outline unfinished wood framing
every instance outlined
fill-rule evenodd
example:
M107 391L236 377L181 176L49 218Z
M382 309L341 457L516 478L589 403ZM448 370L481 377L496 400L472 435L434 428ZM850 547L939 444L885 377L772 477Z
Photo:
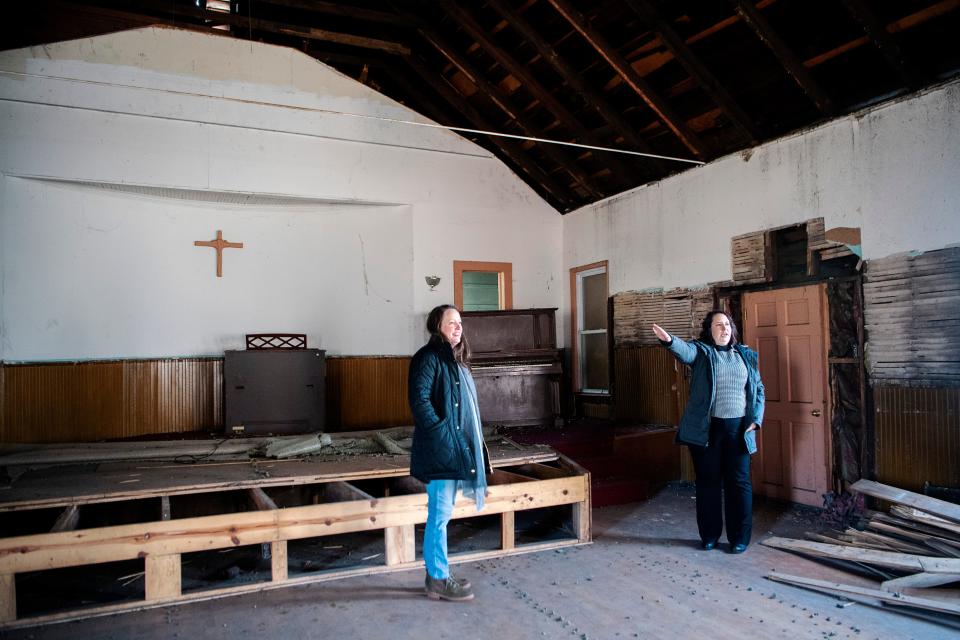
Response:
M145 522L0 538L0 620L7 626L23 626L208 598L348 576L422 567L415 550L415 526L427 520L427 497L422 484L408 477L408 458L363 456L353 462L353 473L330 463L312 463L309 476L285 475L261 479L261 485L242 486L204 477L210 474L237 474L230 464L182 466L173 473L194 483L168 487L141 487L135 498L189 497L195 493L245 489L248 510L191 517L163 519ZM591 539L589 474L573 462L545 448L497 445L490 448L494 466L484 509L478 513L473 502L461 499L455 504L453 519L501 514L499 550L451 554L453 562L588 543ZM15 574L128 560L145 559L145 599L17 620ZM269 581L185 594L182 589L182 554L204 551L233 549L252 545L268 545L271 571ZM382 566L363 566L331 572L290 576L288 542L331 535L383 531L383 555ZM92 496L77 484L73 497L56 485L45 495L37 494L32 483L16 483L0 504L0 511L10 511L7 517L73 500L81 504L111 502L121 498L102 488ZM515 512L561 506L569 506L569 538L517 544ZM382 496L373 496L352 484L358 481L392 482L394 494L385 488ZM290 489L305 485L317 503L290 504ZM276 461L272 468L303 470L304 461ZM127 486L117 484L115 474L107 483L126 499L133 499ZM19 484L35 501L16 495ZM146 474L149 465L141 464L137 473ZM336 472L323 473L325 464ZM403 464L385 463L400 458ZM264 490L272 486L273 497Z
M868 261L865 273L864 293L865 303L865 326L868 337L868 370L874 383L908 386L922 383L926 386L960 387L960 324L953 310L960 308L960 246L919 254L906 254Z

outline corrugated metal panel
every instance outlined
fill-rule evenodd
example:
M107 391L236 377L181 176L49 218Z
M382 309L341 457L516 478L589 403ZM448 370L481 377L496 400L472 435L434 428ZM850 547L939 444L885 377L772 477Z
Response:
M910 490L921 491L925 482L940 486L960 487L960 388L914 388L886 386L874 388L876 443L876 472L878 481Z
M52 442L85 441L129 437L151 434L222 429L222 361L218 359L178 359L164 360L4 365L2 442Z
M330 430L344 431L377 428L387 426L411 425L413 421L409 408L407 396L407 379L410 357L344 357L327 359L327 372L328 425Z

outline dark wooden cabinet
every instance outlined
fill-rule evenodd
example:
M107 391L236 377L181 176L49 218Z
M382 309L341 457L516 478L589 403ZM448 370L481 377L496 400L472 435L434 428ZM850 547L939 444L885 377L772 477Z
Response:
M224 361L225 428L227 433L255 435L304 433L322 431L325 425L325 351L317 349L274 349L252 350L226 350Z

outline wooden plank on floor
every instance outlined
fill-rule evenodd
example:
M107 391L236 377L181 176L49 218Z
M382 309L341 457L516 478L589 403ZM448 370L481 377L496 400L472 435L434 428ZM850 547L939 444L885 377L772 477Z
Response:
M851 486L851 490L866 494L886 501L905 505L956 523L960 523L960 505L953 504L948 502L888 485L865 479L860 479Z
M794 551L820 557L831 558L867 563L905 571L949 574L960 573L960 559L923 556L901 553L858 548L777 537L771 537L760 542L767 546Z
M924 511L903 505L896 504L891 507L891 512L896 515L913 521L932 526L949 533L952 537L960 536L960 524L932 515Z
M891 591L899 591L905 588L925 588L947 584L960 581L960 574L944 574L928 573L924 572L905 576L885 581L881 583L882 590Z
M145 600L153 600L177 597L181 595L181 558L179 554L170 554L168 555L148 555L145 559Z
M913 596L871 588L848 585L775 572L768 575L769 579L782 583L805 587L833 595L853 594L873 598L891 604L915 607L926 610L955 615L960 615L960 604Z

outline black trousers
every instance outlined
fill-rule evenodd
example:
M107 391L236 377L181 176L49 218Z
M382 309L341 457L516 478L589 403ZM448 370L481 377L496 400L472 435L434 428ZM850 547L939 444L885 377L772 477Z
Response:
M696 503L697 521L701 540L714 542L720 539L725 517L727 541L731 544L749 544L752 532L752 487L750 477L750 458L743 436L746 427L743 418L722 419L712 417L708 446L689 445L696 474Z

